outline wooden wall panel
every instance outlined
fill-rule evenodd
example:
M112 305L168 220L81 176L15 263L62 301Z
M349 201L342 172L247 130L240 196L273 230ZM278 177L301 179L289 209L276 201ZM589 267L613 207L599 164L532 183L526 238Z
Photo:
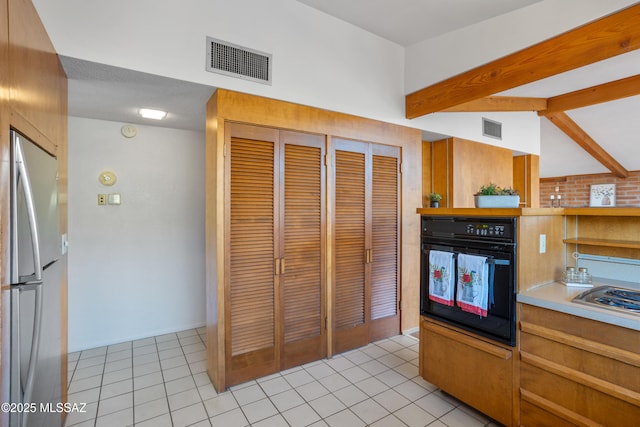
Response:
M452 153L454 161L453 173L453 185L455 189L453 193L453 205L448 207L461 208L475 206L473 195L479 190L480 186L493 182L502 187L511 187L513 180L512 150L453 137L453 148Z
M432 191L439 193L442 197L440 204L441 207L454 207L452 204L453 201L452 196L453 192L452 183L452 177L451 173L453 169L454 160L450 151L451 145L449 139L432 142L431 166L432 176Z
M520 207L529 207L536 208L540 207L540 199L539 162L539 156L528 154L513 157L513 188L519 191L520 199Z
M224 256L225 240L216 238L224 227L224 215L225 203L218 201L218 185L224 186L224 157L225 135L223 131L218 132L219 128L224 129L223 119L218 119L217 108L217 99L215 95L207 102L206 139L205 155L206 161L205 191L206 195L205 206L206 212L205 223L206 279L207 277L206 296L207 360L207 371L214 386L217 390L224 390L226 365L225 356L225 341L226 315L224 303L225 286L217 286L218 283L224 284Z
M56 155L60 139L66 132L66 117L60 114L67 111L67 83L66 76L44 27L31 1L21 0L8 0L10 18L9 32L10 44L9 50L10 60L10 94L12 115L11 120L13 126L41 146Z
M423 141L422 144L422 205L421 207L425 208L430 206L429 193L433 192L432 187L433 172L432 169L432 143L428 141Z
M563 241L564 227L564 217L560 215L544 215L540 216L523 216L519 217L517 236L518 241L517 256L518 262L517 281L518 291L521 292L534 286L559 279L563 268L564 252ZM539 234L546 234L546 251L543 255L539 253Z
M493 182L503 187L513 186L514 173L512 151L507 149L458 138L450 138L442 140L423 143L423 198L432 191L440 193L442 197L439 207L450 208L465 208L474 207L474 195L482 185ZM426 170L424 165L426 161L431 161ZM429 207L425 199L423 207ZM430 189L425 189L426 184L430 184ZM535 177L537 183L537 169L535 169ZM430 149L430 155L424 153Z

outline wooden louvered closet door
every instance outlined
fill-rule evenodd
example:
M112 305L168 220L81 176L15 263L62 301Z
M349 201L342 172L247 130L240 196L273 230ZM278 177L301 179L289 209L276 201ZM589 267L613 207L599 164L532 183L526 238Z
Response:
M333 352L338 353L364 345L369 342L400 333L398 305L399 293L399 148L361 142L334 139L335 159L335 190L334 245Z
M240 124L227 124L227 134L229 185L227 259L225 292L227 296L226 363L227 386L239 383L326 356L324 252L325 248L325 201L324 137L320 136Z
M279 352L276 321L280 307L277 303L278 291L276 287L274 261L277 251L276 227L279 213L275 190L279 185L279 177L276 171L276 159L279 155L277 142L278 130L237 124L227 124L226 135L227 154L225 159L228 173L226 181L228 198L226 254L225 312L226 378L227 386L236 384L277 371L279 360Z
M371 250L371 315L370 340L375 341L399 333L400 329L400 319L398 307L399 295L399 268L400 264L399 227L399 148L372 144L372 227Z
M333 352L338 353L367 344L369 340L369 299L367 282L368 269L365 263L365 251L368 246L368 199L369 187L367 183L367 163L369 145L364 143L334 139L335 157L335 177L334 258L333 339Z
M323 136L284 131L280 132L284 150L281 170L284 170L283 220L281 273L279 277L283 294L283 351L281 367L285 369L326 357L326 330L324 326L325 310L325 203L325 181L324 152L325 140Z

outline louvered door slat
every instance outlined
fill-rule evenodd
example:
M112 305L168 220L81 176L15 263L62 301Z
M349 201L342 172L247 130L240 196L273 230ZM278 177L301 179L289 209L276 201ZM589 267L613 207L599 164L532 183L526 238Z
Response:
M232 356L248 353L275 346L274 302L274 142L233 138L231 142L230 215L230 250L229 254L230 270L230 307L231 351Z
M373 155L372 216L372 248L371 281L371 319L374 320L397 315L398 287L398 234L398 158L392 157Z
M335 185L336 189L335 202L335 284L334 326L336 330L352 328L365 323L365 269L364 260L365 238L365 164L366 158L364 153L335 150Z

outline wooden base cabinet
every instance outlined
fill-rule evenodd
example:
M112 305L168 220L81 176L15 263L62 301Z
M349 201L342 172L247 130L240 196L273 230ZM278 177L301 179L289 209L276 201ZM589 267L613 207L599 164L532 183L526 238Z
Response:
M507 426L517 425L514 421L515 408L514 395L514 349L484 340L423 317L421 321L420 334L420 349L419 372L424 379L490 417Z
M613 426L617 427L637 426L640 419L640 341L637 331L521 303L520 340L521 345L520 382L520 421L523 426Z

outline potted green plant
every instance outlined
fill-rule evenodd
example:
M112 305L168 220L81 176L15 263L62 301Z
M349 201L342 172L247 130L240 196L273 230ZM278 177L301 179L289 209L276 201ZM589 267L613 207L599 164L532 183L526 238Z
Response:
M489 183L491 184L481 186L479 191L474 196L475 206L479 208L516 208L519 206L520 200L517 190L513 189L510 187L501 187L494 183Z
M439 193L435 192L433 192L428 195L430 202L430 207L434 208L438 208L439 207L439 203L442 198L442 197Z

